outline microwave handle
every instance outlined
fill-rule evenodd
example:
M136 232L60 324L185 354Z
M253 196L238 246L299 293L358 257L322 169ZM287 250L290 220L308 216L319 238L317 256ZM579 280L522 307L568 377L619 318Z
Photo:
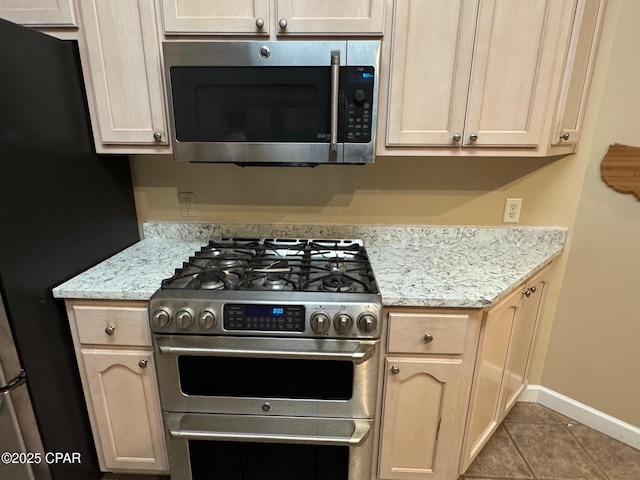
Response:
M330 139L329 162L337 162L338 144L338 121L339 87L340 61L340 51L331 51L331 125Z

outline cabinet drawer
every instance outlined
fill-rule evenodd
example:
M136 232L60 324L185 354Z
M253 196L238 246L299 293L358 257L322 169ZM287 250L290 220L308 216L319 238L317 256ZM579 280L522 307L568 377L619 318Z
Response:
M464 349L464 341L469 319L468 315L440 314L406 313L391 312L389 316L389 332L388 353L439 354L462 354ZM426 337L431 337L431 341L426 341Z
M151 346L151 340L148 322L148 308L124 307L107 307L74 305L73 309L77 326L80 344L115 345L140 346Z

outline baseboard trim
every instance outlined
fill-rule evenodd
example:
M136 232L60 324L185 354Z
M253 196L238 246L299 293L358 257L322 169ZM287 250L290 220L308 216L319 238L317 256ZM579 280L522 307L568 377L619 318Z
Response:
M517 401L538 403L593 429L616 439L635 448L640 450L640 428L636 427L554 391L540 385L529 385Z

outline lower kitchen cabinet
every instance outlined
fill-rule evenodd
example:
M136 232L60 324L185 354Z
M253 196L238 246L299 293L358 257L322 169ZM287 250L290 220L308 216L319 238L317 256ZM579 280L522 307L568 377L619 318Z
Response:
M153 357L153 350L130 350L124 351L101 349L88 349L82 348L82 361L86 371L94 417L97 424L96 432L100 437L105 469L110 470L167 470L164 446L162 423L157 421L162 415L157 401L158 395Z
M397 479L426 478L446 480L447 458L454 437L453 424L457 403L462 359L398 358L388 357L385 363L386 383L382 421L384 427L381 440L380 479Z
M148 313L147 302L114 301L67 301L66 306L99 462L102 470L115 472L162 473L168 471L168 464L151 341L148 325Z
M549 275L548 266L525 284L518 288L486 313L483 322L477 356L464 442L460 474L466 470L513 406L521 392L526 388L528 369L538 320Z
M423 309L409 309L399 308L388 311L388 334L384 367L384 383L378 477L382 480L407 480L412 479L447 480L457 478L457 470L468 397L482 312L478 310L455 313L447 313Z

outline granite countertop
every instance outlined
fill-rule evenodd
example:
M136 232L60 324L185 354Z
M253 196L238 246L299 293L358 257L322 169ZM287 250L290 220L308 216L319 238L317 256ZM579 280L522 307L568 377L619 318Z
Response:
M567 229L554 227L441 227L419 226L263 225L227 225L160 223L145 223L143 240L54 289L54 296L58 298L148 300L160 285L162 279L170 277L176 268L215 235L261 237L336 238L360 238L364 240L385 305L441 307L483 308L493 304L527 278L552 261L564 248Z

